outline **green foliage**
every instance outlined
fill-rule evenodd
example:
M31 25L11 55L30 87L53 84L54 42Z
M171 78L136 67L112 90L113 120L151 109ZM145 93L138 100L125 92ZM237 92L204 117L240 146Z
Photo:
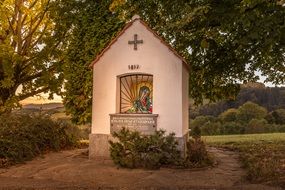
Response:
M163 165L173 165L180 161L180 152L177 148L178 143L175 139L173 134L166 135L165 131L159 130L153 135L148 136L144 136L137 132L132 132L125 128L124 128L118 132L113 133L113 137L117 138L119 141L109 141L110 145L110 149L111 157L115 164L123 167L134 168L140 167L152 169L156 169Z
M285 124L285 109L278 109L276 110L275 110L269 114L272 116L273 123L280 124Z
M214 101L222 98L233 99L239 90L238 81L254 81L258 78L255 74L258 69L268 80L276 84L284 84L284 71L281 66L284 62L284 22L285 8L277 1L262 0L258 1L223 0L219 1L206 0L192 1L183 0L174 3L170 0L159 1L153 0L148 1L122 0L110 0L99 2L91 0L82 1L70 0L60 0L58 4L61 11L59 20L65 26L72 22L71 32L65 59L66 90L65 106L76 122L80 123L90 121L91 111L91 89L92 85L91 72L88 67L91 62L122 27L134 14L138 14L170 44L191 64L190 87L190 96L194 99L196 104L201 104L204 98Z
M244 125L241 124L236 122L227 122L223 123L223 124L221 128L221 132L220 134L228 135L231 134L244 134L245 130Z
M200 126L193 126L195 127L191 128L190 135L195 139L197 139L201 137L201 131Z
M240 147L240 150L245 154L241 155L241 156L244 166L248 170L247 174L247 178L252 181L256 181L261 182L261 181L278 179L279 178L281 174L279 170L281 163L280 157L277 152L272 148L276 148L273 146L268 145L252 144L246 147ZM245 151L244 148L248 148Z
M211 116L200 116L196 117L194 120L190 120L190 126L191 128L195 128L196 126L200 127L206 124L206 123L213 122L217 120L215 117Z
M187 143L187 150L186 165L189 165L186 167L201 167L208 166L213 164L213 159L209 154L206 149L206 145L205 144L200 138L197 138L193 140L191 138Z
M248 124L246 128L245 129L245 133L249 134L251 133L255 134L253 133L264 133L265 131L266 126L267 122L265 119L252 119Z
M285 130L285 125L277 125L277 127L275 128L277 128L275 132L283 132L284 134Z
M214 121L212 122L208 122L204 125L201 127L201 131L203 135L210 134L214 135L221 134L221 127L222 127L220 122L218 121Z
M66 36L67 28L60 28L56 23L56 13L54 7L56 3L48 0L36 1L30 1L12 0L0 2L0 11L0 114L9 111L13 108L19 106L19 101L29 97L43 93L50 93L50 98L52 98L52 94L61 92L63 77L61 70L61 55L66 43L63 43Z
M194 137L192 138L200 137L201 135L205 135L212 134L210 135L220 134L220 127L221 123L220 123L219 119L212 116L199 116L192 120L191 119L190 126L191 130L190 135Z
M271 134L242 135L216 136L211 136L202 138L206 141L208 145L213 146L231 149L232 150L237 150L240 155L241 160L243 164L247 171L247 177L250 181L255 182L270 183L275 184L282 183L282 179L284 178L285 168L284 169L285 149L285 133L273 133Z
M283 64L284 60L284 22L285 8L277 1L272 1L262 0L258 1L222 0L218 1L206 0L199 0L190 1L184 0L174 3L171 0L159 1L152 0L148 1L139 1L132 0L126 1L125 5L116 9L126 16L136 13L140 15L186 58L191 65L192 76L190 74L190 93L197 103L202 103L204 97L212 101L223 97L232 98L239 88L236 84L239 81L257 80L254 71L259 70L268 78L266 79L280 85L284 82L284 71L279 66Z
M247 102L238 108L238 111L236 116L238 121L242 123L247 123L251 121L253 119L264 119L267 114L267 110L264 108L256 104L251 102Z
M266 121L270 124L274 124L275 123L275 119L272 114L272 112L268 113L265 117Z
M0 117L0 163L3 162L0 167L11 164L21 162L32 159L34 157L47 151L55 151L66 148L70 148L76 146L78 141L77 134L78 130L75 129L75 126L71 126L62 121L56 122L47 117L39 116L17 115L9 115L5 114ZM3 159L5 162L4 164Z
M201 115L205 115L218 116L227 110L232 108L236 109L245 103L249 101L253 102L265 108L270 112L281 108L285 108L285 87L265 87L265 85L261 83L249 83L241 85L241 88L235 100L225 100L219 101L215 103L209 103L209 105L205 99L204 102L205 105L199 106L190 106L190 118L193 119Z
M155 134L147 136L135 131L130 131L124 127L122 130L113 134L116 139L113 141L109 141L110 145L110 149L111 157L115 164L122 167L133 168L137 168L139 167L151 169L157 169L163 166L173 166L181 168L192 168L203 167L208 166L213 164L213 160L211 156L207 153L206 147L203 141L198 137L193 140L187 141L187 152L185 158L182 157L181 153L178 149L177 145L178 145L173 133L168 135L165 134L165 131L159 130Z
M53 118L53 115L51 115L51 119L52 119L61 125L65 127L68 134L76 134L76 138L80 140L89 140L89 135L91 132L91 126L90 124L82 125L77 125L71 122L70 118L56 118L58 119Z
M232 122L236 121L237 117L237 111L238 113L237 109L232 108L225 111L226 112L221 113L219 117L225 122Z
M62 0L60 4L60 10L64 18L60 21L62 25L68 25L69 22L72 22L72 34L69 40L69 44L64 57L64 72L66 81L65 84L64 103L67 113L71 115L73 122L78 124L91 122L92 89L92 70L89 66L91 63L100 52L122 27L123 23L118 17L117 14L113 13L108 9L112 1L111 0L101 1L96 1L90 0L84 1L66 0Z
M190 122L190 126L192 130L191 133L195 135L195 131L199 131L199 135L219 135L240 134L263 133L284 132L285 128L283 124L283 115L285 112L283 109L279 109L267 114L266 109L256 104L248 102L236 109L231 109L227 110L221 114L217 117L209 116L198 116Z

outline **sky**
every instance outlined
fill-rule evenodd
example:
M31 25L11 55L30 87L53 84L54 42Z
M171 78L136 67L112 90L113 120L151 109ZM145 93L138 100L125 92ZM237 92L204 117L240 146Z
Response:
M256 76L257 75L261 78L256 82L260 82L265 84L265 86L270 87L276 87L277 86L273 84L269 82L265 83L264 82L266 78L265 76L262 76L260 72L256 72ZM285 85L277 85L278 88L279 87L285 87Z

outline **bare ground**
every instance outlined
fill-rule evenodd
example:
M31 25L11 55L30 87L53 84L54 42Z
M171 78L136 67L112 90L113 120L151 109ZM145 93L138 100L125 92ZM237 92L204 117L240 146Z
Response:
M282 189L277 187L271 187L260 184L250 184L244 179L245 172L241 167L238 161L238 156L233 152L211 148L208 150L214 154L219 164L212 168L193 170L163 168L159 170L152 170L134 169L134 170L118 168L113 164L111 160L89 160L85 149L80 149L47 154L43 157L39 157L25 164L14 166L8 169L0 169L0 189L21 189L30 190L39 189L43 190L60 189L83 189L122 189L124 190L133 189L220 189L267 190Z

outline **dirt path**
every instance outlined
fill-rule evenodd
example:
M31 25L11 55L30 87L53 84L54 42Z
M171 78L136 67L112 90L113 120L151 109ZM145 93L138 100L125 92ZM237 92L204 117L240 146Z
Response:
M247 184L244 180L245 171L240 166L235 153L228 151L211 148L209 151L213 153L217 159L219 163L216 167L207 169L195 170L170 169L164 168L154 171L138 169L134 170L117 168L113 164L111 160L89 160L87 154L83 154L87 151L83 149L46 154L43 158L38 158L25 164L12 167L8 169L0 169L0 189L78 189L166 189L246 189L262 190L279 189L260 185Z

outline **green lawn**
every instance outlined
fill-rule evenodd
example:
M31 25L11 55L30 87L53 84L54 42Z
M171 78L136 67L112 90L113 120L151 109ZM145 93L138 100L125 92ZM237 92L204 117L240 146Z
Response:
M222 145L234 143L268 143L277 142L275 143L281 142L285 142L285 133L268 133L266 134L257 134L237 135L228 135L210 136L206 136L202 137L205 142L210 145L217 145L222 144Z
M270 183L281 185L285 187L285 133L273 133L271 134L262 134L240 135L211 136L206 136L202 137L208 146L213 146L233 150L238 152L240 156L241 161L243 165L247 171L247 178L253 182L257 182Z

